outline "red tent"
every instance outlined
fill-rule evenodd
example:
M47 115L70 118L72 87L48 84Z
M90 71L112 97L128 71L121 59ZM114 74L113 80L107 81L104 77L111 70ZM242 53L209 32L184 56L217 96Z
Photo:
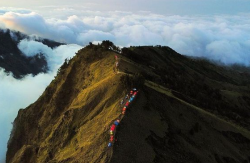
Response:
M126 102L125 106L128 106L129 104L129 102Z
M112 124L114 125L112 125L110 130L113 131L115 130L116 126L117 125Z
M111 134L110 141L111 142L112 142L114 138L113 134L112 136Z

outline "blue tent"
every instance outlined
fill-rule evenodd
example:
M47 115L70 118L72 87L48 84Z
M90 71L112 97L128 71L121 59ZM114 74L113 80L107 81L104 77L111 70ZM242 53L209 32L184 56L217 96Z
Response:
M117 127L119 123L120 122L116 121L114 123Z

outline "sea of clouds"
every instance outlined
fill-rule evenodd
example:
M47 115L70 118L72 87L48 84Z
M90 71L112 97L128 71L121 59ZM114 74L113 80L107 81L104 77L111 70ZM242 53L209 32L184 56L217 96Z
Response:
M52 49L41 43L30 40L22 40L17 47L27 56L31 56L41 51L46 57L48 61L50 70L48 74L40 74L34 77L30 75L26 76L21 80L17 80L10 75L6 75L1 68L0 72L0 162L4 159L7 143L11 128L11 124L16 116L19 109L24 108L36 100L42 93L46 87L54 77L58 68L63 62L65 58L71 57L82 47L90 42L106 40L110 40L119 46L142 45L164 45L169 46L178 52L182 54L190 56L203 57L226 64L232 64L237 63L249 66L250 60L250 14L240 14L232 16L225 15L209 16L182 16L174 15L168 16L154 14L146 11L141 11L136 13L116 11L109 12L91 11L77 11L72 8L52 8L52 11L48 11L49 15L43 16L40 14L23 9L18 9L0 8L0 28L8 28L29 34L51 39L57 41L70 44L61 46L55 49Z
M180 16L176 15L170 16L159 15L148 12L140 12L134 13L113 11L115 12L95 12L87 11L63 18L46 18L34 12L26 13L6 12L0 16L0 27L8 28L43 37L66 43L72 43L81 45L85 45L92 41L111 40L116 44L121 46L140 45L165 45L169 46L178 52L182 54L191 56L204 57L227 64L231 64L236 63L243 64L248 66L250 62L250 14L240 14L232 16L223 15L211 16ZM73 9L62 8L55 10L58 12L73 13Z
M39 53L43 53L47 59L49 66L50 70L47 74L42 73L36 76L30 75L25 76L23 79L19 80L15 79L11 74L7 75L2 68L0 71L0 136L0 163L4 162L6 149L7 149L7 142L9 138L10 132L12 128L12 123L17 115L18 109L26 107L35 101L43 92L48 85L56 75L58 69L65 59L73 57L78 50L82 48L81 46L75 44L65 45L60 46L54 49L52 49L46 45L42 44L42 43L30 40L24 40L19 43L18 47L25 55L30 56Z

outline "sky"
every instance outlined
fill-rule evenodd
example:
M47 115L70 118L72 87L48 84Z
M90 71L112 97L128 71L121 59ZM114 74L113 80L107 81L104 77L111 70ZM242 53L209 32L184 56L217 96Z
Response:
M176 14L180 15L185 14L185 15L194 14L236 14L242 12L250 12L250 0L125 0L127 1L121 0L105 0L107 1L99 0L70 0L72 1L64 0L41 0L37 1L31 0L1 0L0 6L6 6L22 8L29 8L37 10L41 10L61 6L77 6L83 9L99 11L133 11L131 12L140 11L150 11L157 14L166 14L164 15L172 14L170 15Z
M16 116L19 109L24 108L35 101L41 94L54 77L58 68L66 58L74 56L76 52L90 42L96 41L109 40L120 46L141 45L162 45L169 46L180 53L189 56L204 57L217 62L228 65L238 63L249 67L250 61L250 0L128 0L124 1L120 0L51 0L41 0L37 1L31 0L0 0L0 28L8 28L14 30L20 31L29 35L34 35L69 44L52 49L41 43L30 40L22 40L17 47L27 56L31 56L38 52L45 54L49 64L50 72L46 74L40 74L34 77L29 74L21 80L17 80L11 75L5 74L3 69L0 70L0 163L4 162L7 143L11 128L11 124Z

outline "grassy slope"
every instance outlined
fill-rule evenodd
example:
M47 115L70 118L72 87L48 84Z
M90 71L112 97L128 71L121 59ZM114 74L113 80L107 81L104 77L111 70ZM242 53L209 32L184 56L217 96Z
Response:
M213 119L213 121L217 122L217 121L227 126L230 126L231 129L233 129L233 131L238 132L243 135L247 138L250 139L250 131L249 131L242 127L238 125L225 120L209 112L204 109L197 107L176 97L172 94L170 89L165 88L162 86L158 84L148 81L146 81L145 85L148 87L153 89L156 90L156 91L166 95L177 100L181 103L190 107L190 109L194 109L198 111L199 113L200 114L206 117L209 117ZM219 130L221 129L221 126L215 125L214 127Z
M56 78L37 101L26 109L19 112L18 117L15 121L16 127L13 134L14 136L10 142L9 149L7 156L7 162L96 162L103 162L111 156L105 153L109 137L107 131L111 123L117 118L120 113L120 109L118 106L120 100L124 95L124 90L119 84L119 79L121 74L116 75L113 73L114 53L101 50L96 51L88 49L84 49L77 54L77 56L72 59L67 67L61 70L60 74ZM27 149L23 144L29 145L31 152L36 157L26 157L19 153L25 153ZM8 160L14 156L14 160Z

